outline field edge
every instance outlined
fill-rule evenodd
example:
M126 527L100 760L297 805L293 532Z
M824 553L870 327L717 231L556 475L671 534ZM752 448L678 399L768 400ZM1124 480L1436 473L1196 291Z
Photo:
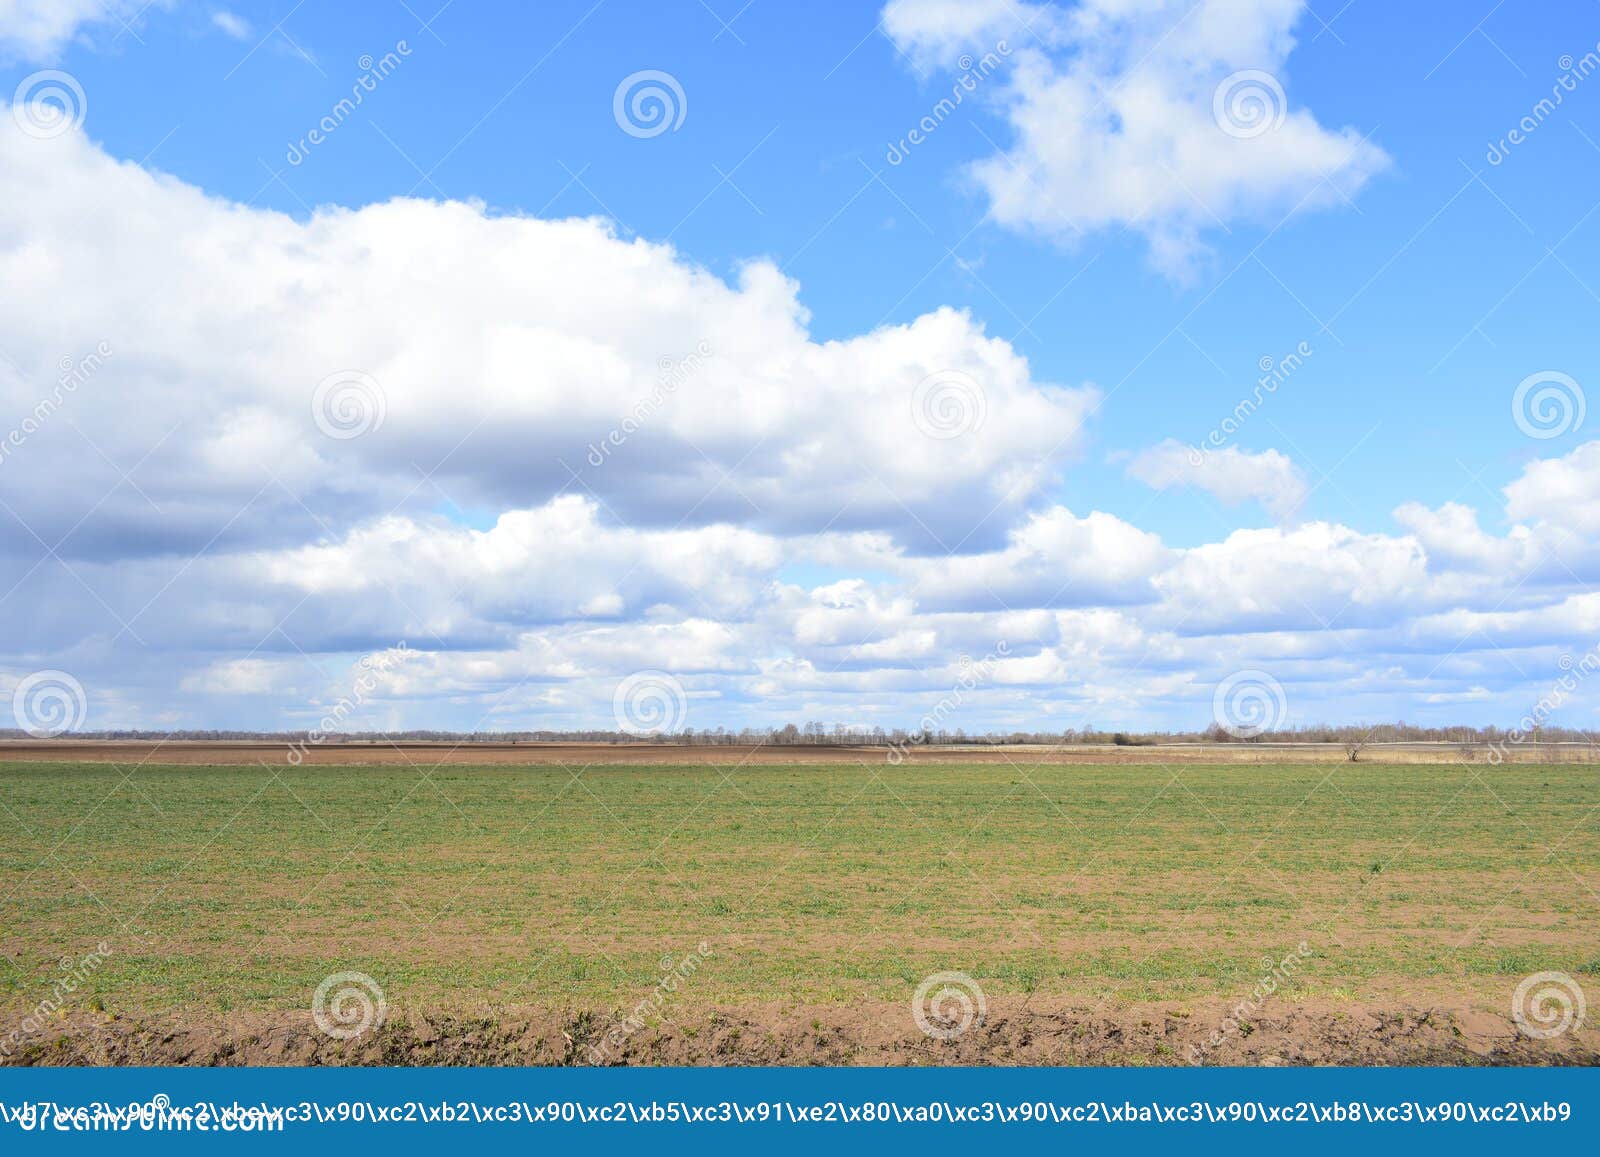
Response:
M934 1021L931 1037L913 1022L912 1010L904 1004L712 1010L675 1023L630 1024L615 1014L581 1010L530 1010L437 1014L398 1010L351 1039L338 1039L319 1028L309 1012L228 1014L179 1012L145 1015L72 1015L0 1057L0 1066L324 1066L586 1066L639 1065L801 1066L1388 1065L1503 1066L1600 1065L1600 1030L1581 1024L1547 1040L1529 1037L1507 1015L1482 1009L1314 1005L1284 1002L1232 1020L1227 1009L1178 1009L1166 1004L1103 1008L1038 1005L1024 998L995 999L968 1024Z

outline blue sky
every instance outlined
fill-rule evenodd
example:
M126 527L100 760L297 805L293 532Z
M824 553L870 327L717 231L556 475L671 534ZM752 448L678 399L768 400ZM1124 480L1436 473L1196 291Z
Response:
M311 253L307 272L210 326L119 334L100 377L152 421L122 446L79 403L9 458L8 617L33 607L4 664L13 679L60 669L84 687L85 725L297 725L338 695L353 660L401 641L423 657L365 708L373 724L552 726L608 722L617 680L643 669L668 674L692 727L794 719L909 726L1004 629L1019 634L991 684L966 697L961 725L1205 725L1226 675L1268 673L1292 723L1388 716L1511 723L1600 635L1589 596L1593 419L1533 438L1513 419L1513 394L1530 375L1559 372L1567 398L1595 379L1600 81L1586 73L1600 40L1600 5L1335 4L1149 2L1116 19L1090 6L901 0L889 5L554 3L550 5L80 3L0 6L1 91L23 94L41 69L67 72L85 95L75 126L7 195L62 198L97 185L113 198L77 249L62 222L20 212L4 223L8 298L26 303L0 346L16 372L4 398L19 417L35 409L43 368L94 349L101 306L32 295L23 279L42 267L82 286L106 266L85 249L150 247L127 293L164 293L152 224L199 212L172 189L202 191L217 219L212 258L173 261L173 303L226 295L229 249L275 248L269 271ZM549 248L551 264L438 284L441 333L492 351L497 333L525 326L518 373L494 356L470 386L441 370L414 386L381 372L391 444L312 442L302 485L256 419L302 396L273 384L201 416L183 398L239 368L206 341L271 350L343 327L380 315L413 337L435 321L425 294L390 302L362 255L383 229L340 240L336 215L398 198L435 203L396 222L421 289L432 254L460 256L494 220L604 218L623 272L593 293L642 302L632 333L661 328L653 361L685 359L698 334L670 342L678 312L650 313L663 277L696 268L734 289L728 324L755 308L806 348L690 372L676 405L710 375L784 416L758 445L678 413L671 441L650 420L629 453L658 471L584 470L544 437L583 448L613 425L518 401L535 435L489 421L471 391L587 391L580 377L554 382L538 342L573 339L573 322L518 311L525 281L559 284L597 242ZM453 573L383 612L349 611L348 558L322 583L242 591L229 567L269 573L296 549L356 550L386 517L407 517L448 559L508 513L574 501L610 532L747 534L730 577L631 595L632 553L578 582L608 597L587 609L542 601L554 582L532 558L523 572ZM825 492L812 468L848 440L795 441L788 423L881 422L851 407L880 362L852 344L906 326L904 359L922 358L917 321L950 309L967 315L956 344L1005 343L1005 386L962 364L984 394L983 446L884 443L884 461L930 457L876 502ZM682 124L654 136L625 132L613 113L618 84L643 69L668 73L681 91ZM1220 132L1211 98L1225 74L1262 73L1278 124L1260 135ZM1185 473L1182 458L1255 390L1261 363L1310 351L1203 471ZM1006 556L1020 528L1054 510L1116 519L1128 542L1075 527L1059 544ZM344 281L363 294L350 313L285 320L302 288ZM256 488L224 474L259 451L281 467L259 477L285 511L228 517ZM222 455L172 461L155 417L167 409ZM792 369L814 358L839 396L815 413L794 403ZM305 138L387 53L395 65L318 144ZM83 453L116 462L116 499L90 478L81 498L59 476ZM458 427L405 416L414 389L478 415ZM698 504L661 483L684 448L715 498ZM934 108L985 51L998 63L947 116ZM1069 602L1015 575L1032 568L1094 589ZM1254 568L1214 615L1182 602ZM750 459L776 451L803 465L741 485ZM166 177L124 189L97 165L111 159ZM1559 721L1587 727L1598 699L1568 694ZM367 359L430 356L369 334ZM932 113L937 126L891 163L889 149ZM649 374L604 386L623 401L651 388ZM622 253L638 241L657 255L629 275ZM1040 476L994 488L1007 460ZM648 541L640 560L705 545ZM1063 111L1079 91L1100 99L1079 121ZM1050 626L1003 624L1004 614L1054 616ZM413 573L417 558L392 545L388 565ZM466 442L440 479L416 479ZM1466 534L1449 503L1478 512Z
M1506 384L1547 366L1582 368L1594 353L1579 319L1592 319L1600 224L1585 220L1600 159L1600 100L1582 92L1497 167L1485 155L1556 82L1562 55L1582 57L1600 38L1596 5L1576 2L1489 14L1431 5L1325 4L1300 18L1285 91L1328 123L1370 133L1396 161L1349 209L1305 215L1259 246L1268 229L1249 222L1207 238L1215 250L1192 286L1175 286L1145 264L1136 238L1096 236L1073 247L1042 245L984 224L986 203L963 184L961 166L994 152L1004 122L973 102L898 167L884 156L950 87L947 77L922 78L879 30L873 5L842 6L825 15L757 0L724 29L713 5L561 4L444 7L376 3L232 5L253 34L236 40L215 27L205 6L148 11L134 26L64 52L95 100L89 129L113 154L149 163L223 196L301 216L322 203L356 206L401 195L479 199L497 213L606 216L727 276L749 258L771 257L798 280L818 338L842 337L946 305L968 308L1027 355L1045 379L1118 388L1068 493L1083 505L1138 501L1142 488L1094 459L1168 436L1193 441L1254 377L1255 362L1309 340L1319 355L1270 415L1278 430L1251 431L1251 448L1299 446L1323 470L1356 451L1308 511L1379 529L1399 496L1443 503L1479 478L1493 488L1508 482L1534 448L1506 422ZM615 131L610 99L621 69L665 68L683 83L689 111L680 130L644 142ZM362 54L380 56L403 39L413 53L353 120L297 167L285 163L288 149L351 88ZM1149 525L1180 543L1220 529L1200 501L1162 504Z

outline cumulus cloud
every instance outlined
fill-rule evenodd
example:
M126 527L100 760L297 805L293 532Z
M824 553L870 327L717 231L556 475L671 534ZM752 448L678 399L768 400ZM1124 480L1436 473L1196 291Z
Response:
M475 631L497 624L510 630L525 624L641 616L662 605L731 618L746 615L784 558L780 542L767 536L725 525L673 531L635 529L604 524L597 502L567 494L539 508L507 511L486 531L460 526L439 518L422 520L390 515L353 529L341 541L246 555L243 566L265 582L328 601L349 601L348 613L358 617L360 604L391 602L391 635L408 605L428 607L440 618L432 632L448 638L469 622Z
M1487 587L1512 579L1520 588L1593 581L1600 577L1600 458L1600 442L1588 442L1559 457L1533 460L1504 488L1506 517L1513 522L1502 536L1482 529L1477 510L1454 501L1433 510L1415 502L1404 503L1394 511L1395 520L1412 532L1426 548L1435 570L1454 570L1478 576Z
M996 99L1013 135L1003 154L972 165L971 176L988 196L993 217L1004 225L1066 241L1107 227L1124 227L1146 237L1154 265L1173 277L1184 278L1205 248L1204 234L1238 220L1274 222L1288 213L1339 204L1353 195L1387 164L1387 155L1353 128L1329 129L1287 97L1288 60L1295 44L1292 32L1304 5L1298 0L1083 0L1073 7L988 0L968 6L945 0L891 0L883 12L884 27L896 44L924 68L956 69L959 54L992 52L1001 40L1009 50L1010 74Z
M77 132L46 140L22 137L0 116L0 271L11 306L0 319L0 603L7 612L0 689L43 667L70 670L87 687L93 726L300 726L325 714L363 655L405 647L406 661L384 670L361 719L370 725L472 728L609 726L617 684L639 670L667 671L684 685L690 727L806 720L909 726L980 665L955 727L1206 724L1214 685L1238 669L1267 668L1285 683L1296 720L1393 716L1397 700L1421 712L1498 711L1600 631L1593 577L1600 442L1527 465L1497 510L1404 503L1384 534L1320 521L1246 530L1182 549L1113 512L1074 507L1067 488L1094 392L1039 380L1023 356L965 313L939 308L904 324L822 342L811 335L797 285L760 261L727 281L666 246L618 238L600 221L497 217L475 205L404 200L295 218L238 205L108 156ZM1227 504L1251 499L1286 517L1304 496L1304 478L1284 455L1225 449L1192 468L1181 445L1165 442L1136 456L1129 471L1154 485L1196 485ZM914 50L934 52L1010 6L954 6ZM1073 29L1041 19L1045 42Z
M1010 607L1054 607L1144 602L1153 598L1152 579L1173 557L1156 535L1145 532L1110 514L1095 512L1080 518L1064 507L1056 507L1037 513L1012 532L1004 549L980 554L932 559L899 569L912 580L919 595L930 605L966 609L995 605Z
M94 395L26 445L35 476L55 479L10 500L41 536L78 553L143 539L157 549L198 548L247 502L279 517L238 523L239 535L302 535L319 521L334 529L417 500L491 510L536 505L564 491L590 495L629 524L668 526L736 520L783 533L877 528L932 550L983 535L1035 501L1077 446L1094 393L1036 380L1025 358L967 314L947 309L839 341L814 341L795 284L766 261L748 264L731 285L663 245L618 239L605 222L492 216L479 205L398 200L354 210L324 207L304 221L219 200L183 183L113 160L77 133L44 142L22 135L7 117L0 129L0 277L58 305L45 316L0 319L0 341L25 375L4 385L9 408L26 412L68 359L102 347L111 351L77 395ZM79 526L83 513L138 461L141 493L118 488Z
M1600 442L1588 442L1562 457L1531 462L1522 475L1506 488L1507 514L1514 519L1557 526L1575 533L1590 535L1600 534L1600 504L1594 500L1600 492Z
M1425 553L1413 538L1360 533L1336 524L1316 522L1290 529L1238 530L1222 541L1185 550L1179 563L1155 581L1167 601L1167 610L1190 632L1225 630L1326 630L1335 627L1394 621L1425 603L1430 590Z
M1526 528L1518 527L1511 538L1496 538L1480 528L1477 510L1453 501L1433 510L1419 503L1409 501L1394 510L1396 521L1410 530L1426 550L1431 562L1455 568L1502 574L1514 566L1528 535Z
M1192 488L1203 490L1229 506L1256 499L1278 521L1290 519L1304 503L1309 488L1301 470L1288 457L1276 450L1251 452L1232 447L1202 452L1170 438L1137 454L1128 464L1127 474L1157 489Z

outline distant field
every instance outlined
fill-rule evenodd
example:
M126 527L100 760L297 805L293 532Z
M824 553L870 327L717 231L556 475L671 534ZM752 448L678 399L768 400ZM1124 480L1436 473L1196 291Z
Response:
M923 978L943 970L968 973L997 1006L1211 1009L1250 995L1268 962L1307 947L1276 1000L1356 1008L1474 1006L1504 1010L1522 977L1551 969L1576 975L1600 999L1600 814L1594 766L1305 764L1210 766L1002 765L831 763L813 766L235 767L0 763L0 952L0 1009L29 1010L67 962L108 946L64 1011L71 1018L304 1012L322 978L346 970L374 977L398 1017L501 1015L514 1008L588 1010L601 1020L651 994L670 959L707 948L660 1015L673 1024L717 1009L903 1007Z
M642 741L616 743L358 740L297 746L298 763L305 766L386 765L521 766L539 764L683 765L688 764L788 765L841 762L882 764L891 750L887 746L773 743L713 745ZM1201 742L1117 745L1108 743L905 745L894 752L901 763L985 764L1109 763L1159 765L1163 764L1348 762L1347 748L1341 743L1259 741L1244 743ZM286 740L109 740L0 738L0 761L163 763L173 765L282 765L291 747ZM1600 764L1600 747L1584 743L1528 742L1504 745L1407 742L1368 743L1358 752L1362 763Z

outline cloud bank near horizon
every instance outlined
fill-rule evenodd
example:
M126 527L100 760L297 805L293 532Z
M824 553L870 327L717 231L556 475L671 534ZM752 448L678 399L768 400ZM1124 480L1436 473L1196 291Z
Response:
M641 672L662 672L681 693L679 724L698 728L806 721L908 727L987 657L953 724L970 730L1206 725L1217 687L1238 671L1265 671L1284 690L1285 724L1393 717L1514 721L1599 635L1600 441L1527 463L1494 510L1397 500L1392 530L1298 520L1306 477L1282 452L1224 451L1195 466L1176 443L1126 448L1153 501L1175 486L1199 491L1264 524L1180 548L1116 512L1079 509L1068 496L1103 396L1090 384L1042 381L1022 354L950 308L834 341L813 338L798 283L758 260L725 281L666 245L620 238L601 220L495 216L473 203L402 199L293 217L245 206L111 156L77 130L44 139L23 131L9 109L0 118L0 273L16 306L1 316L0 590L7 613L0 693L43 669L67 671L86 689L85 727L307 727L346 694L359 657L406 645L351 726L471 729L614 726L617 688Z

